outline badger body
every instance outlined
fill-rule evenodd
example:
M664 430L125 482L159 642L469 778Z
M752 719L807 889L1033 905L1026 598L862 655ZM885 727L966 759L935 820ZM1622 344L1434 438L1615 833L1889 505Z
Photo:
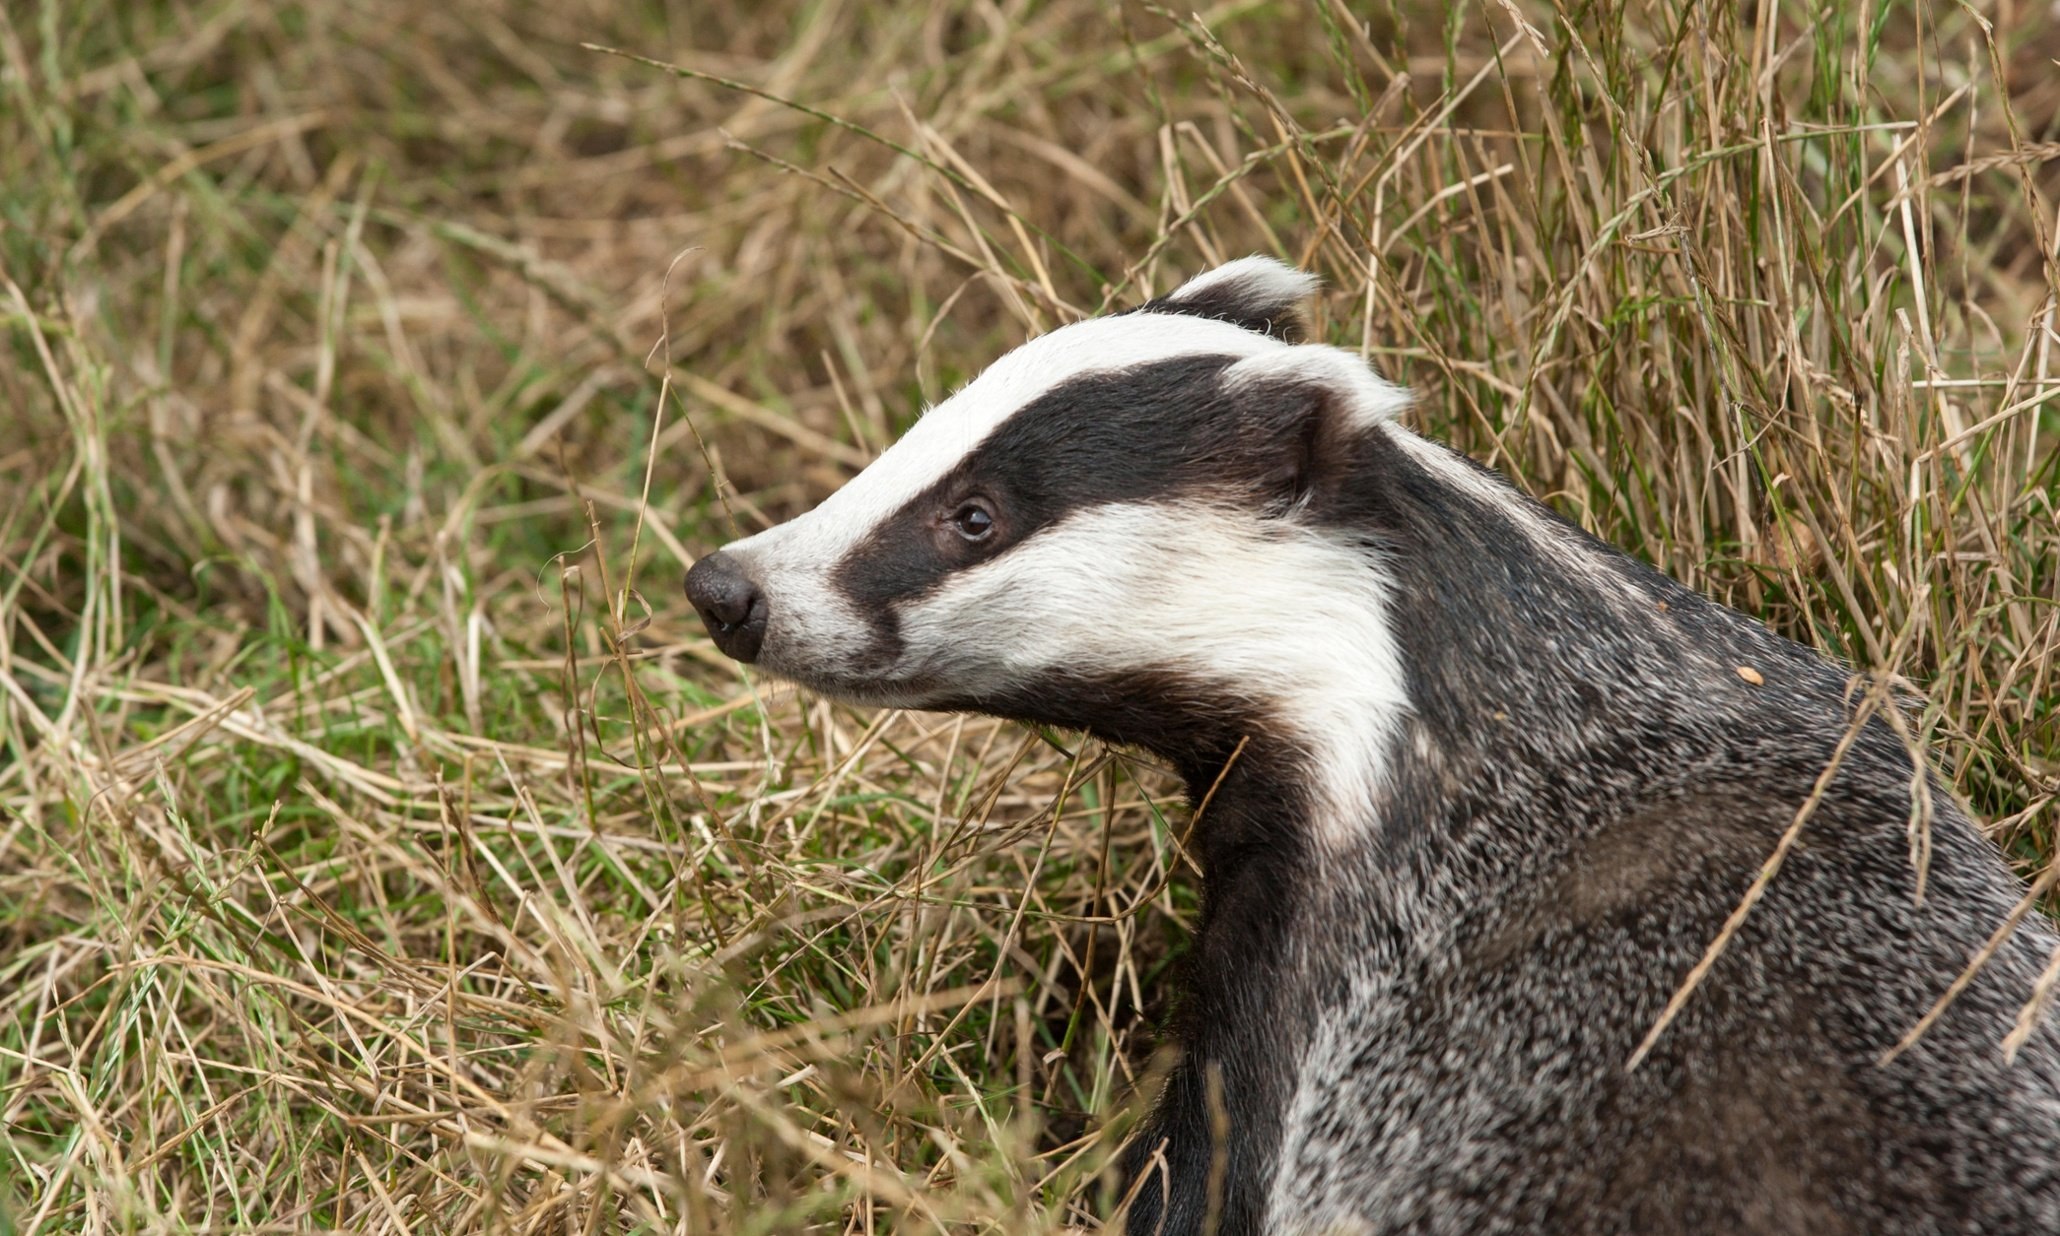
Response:
M1127 1155L1130 1233L2060 1232L2060 1039L2040 1025L2007 1062L2000 1046L2060 940L2033 914L1912 1048L1880 1064L2002 923L2024 891L1999 854L1878 713L1860 720L1851 674L1583 533L1487 471L1394 423L1407 398L1345 352L1295 341L1293 312L1314 281L1272 261L1245 258L1128 313L1067 326L1004 356L816 510L697 562L687 592L725 652L850 702L982 713L1083 730L1161 755L1187 782L1205 887L1176 1026L1182 1057ZM1807 802L1799 839L1756 907L1638 1067L1630 1059ZM1920 901L1909 831L1916 786L1929 788L1931 848Z

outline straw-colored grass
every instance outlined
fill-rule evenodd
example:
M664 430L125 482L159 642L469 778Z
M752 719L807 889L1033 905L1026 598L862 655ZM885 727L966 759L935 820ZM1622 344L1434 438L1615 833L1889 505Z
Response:
M943 392L1023 337L1247 252L1276 253L1326 275L1318 328L1422 391L1413 422L1497 465L1587 527L1789 634L1925 691L1920 738L2027 873L2051 858L2060 767L2060 229L2060 25L2046 3L1768 2L1221 3L1194 17L1072 0L399 4L398 0L10 0L0 13L0 1231L1021 1232L1096 1227L1105 1164L1135 1105L1194 900L1169 780L1135 754L975 718L857 712L796 695L717 656L677 591L692 555L819 500Z

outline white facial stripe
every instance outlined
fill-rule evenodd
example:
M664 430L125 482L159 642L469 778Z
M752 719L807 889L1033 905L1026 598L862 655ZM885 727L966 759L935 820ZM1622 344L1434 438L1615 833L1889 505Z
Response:
M1219 355L1241 359L1289 349L1286 344L1225 322L1177 314L1149 313L1093 319L1069 325L1030 341L1001 358L965 387L923 416L897 443L812 512L728 547L756 571L780 571L789 565L830 563L962 461L1013 414L1062 383L1087 375L1124 370L1184 356Z
M1366 825L1408 705L1401 658L1386 617L1386 583L1377 561L1310 528L1196 505L1113 504L1081 510L997 558L954 576L943 589L901 612L910 670L951 682L961 696L977 697L1053 670L1109 675L1164 670L1218 687L1311 753L1328 809L1315 812L1323 843L1342 848Z

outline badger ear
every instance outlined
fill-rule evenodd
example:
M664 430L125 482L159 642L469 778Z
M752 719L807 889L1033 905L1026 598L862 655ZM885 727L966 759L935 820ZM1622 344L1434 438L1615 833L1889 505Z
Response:
M1355 354L1324 345L1304 345L1265 352L1233 364L1222 371L1223 392L1237 406L1242 422L1269 462L1263 474L1263 486L1289 509L1330 490L1355 455L1352 442L1409 405L1409 391L1384 380Z
M1321 283L1317 277L1269 257L1253 256L1232 261L1196 276L1170 294L1153 299L1138 308L1138 312L1177 313L1225 321L1288 342L1298 342L1305 336L1299 306Z

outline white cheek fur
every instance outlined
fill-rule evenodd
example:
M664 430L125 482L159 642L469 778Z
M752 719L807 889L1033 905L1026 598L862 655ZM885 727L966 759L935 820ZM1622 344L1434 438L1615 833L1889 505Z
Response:
M1311 813L1329 833L1319 839L1342 848L1365 826L1408 707L1402 664L1386 615L1386 583L1377 561L1306 527L1201 505L1118 504L1083 509L996 559L966 571L900 615L910 669L949 682L966 695L997 691L1040 673L1062 669L1117 676L1127 672L1172 672L1234 700L1308 752L1330 810Z

